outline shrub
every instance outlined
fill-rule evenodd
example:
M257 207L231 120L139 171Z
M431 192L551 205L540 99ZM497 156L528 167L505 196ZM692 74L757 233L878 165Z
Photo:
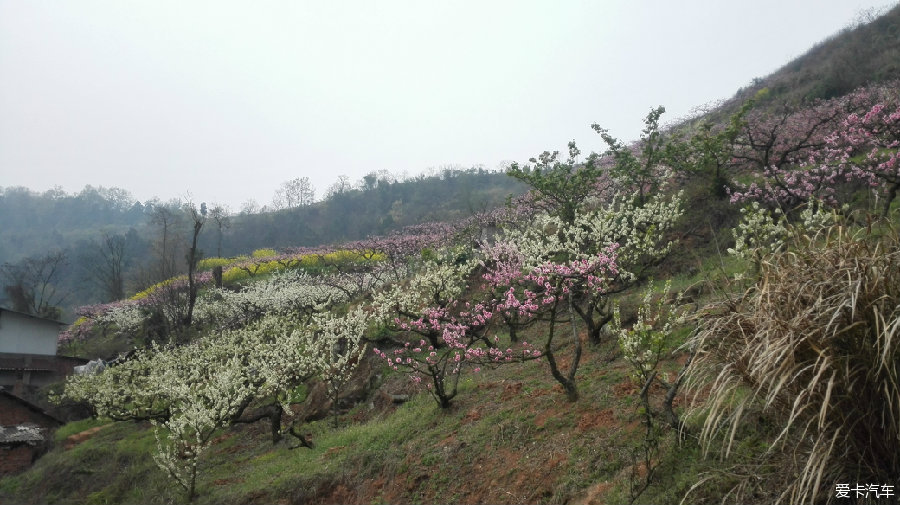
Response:
M273 249L262 249L254 250L251 256L256 259L277 256L278 253Z
M215 257L210 258L205 258L200 260L198 264L198 271L212 270L214 268L218 266L224 267L232 264L238 261L234 259Z
M709 391L704 407L705 420L700 436L706 450L720 446L724 457L734 453L741 443L739 433L758 429L760 421L771 421L775 427L766 450L759 450L750 466L729 473L730 478L742 473L733 489L737 499L754 497L766 502L810 503L834 499L836 483L891 483L900 472L900 243L895 229L879 237L871 228L852 234L840 226L832 226L817 237L798 236L794 249L762 257L759 281L739 298L723 301L705 311L695 343L697 350L689 383L696 392Z

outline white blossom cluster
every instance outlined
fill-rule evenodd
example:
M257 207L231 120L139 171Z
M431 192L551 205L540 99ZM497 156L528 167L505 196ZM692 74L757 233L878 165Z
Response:
M754 202L741 210L742 218L738 226L733 232L736 241L734 248L728 248L728 253L744 259L757 259L767 252L778 252L784 247L788 232L780 209L771 212L761 207L758 202Z
M799 216L804 230L809 233L814 233L829 227L835 224L839 221L839 214L833 209L827 207L821 202L811 198ZM849 204L844 204L841 209L844 213L849 210Z
M255 382L248 379L239 355L234 355L213 367L205 360L196 361L198 356L208 357L198 352L195 357L185 357L189 352L167 353L172 359L183 358L182 366L170 366L162 369L160 375L169 386L166 392L170 399L170 412L167 418L154 421L157 451L153 456L154 462L186 489L193 489L196 478L198 459L209 446L216 431L228 424L248 396L254 394Z
M652 300L654 294L653 283L650 283L638 309L637 319L630 329L623 327L619 307L614 308L612 330L617 337L625 359L632 367L635 378L643 383L648 379L663 357L672 351L671 341L674 327L680 323L682 314L670 302L671 281L667 281L656 302Z
M551 260L563 254L574 260L589 259L613 244L619 244L617 251L617 262L620 273L624 278L632 277L631 269L643 262L656 260L663 257L671 250L673 243L664 239L664 233L670 230L683 213L681 192L669 197L657 194L648 199L643 206L637 205L635 197L617 196L609 205L590 210L581 210L576 213L574 223L569 227L558 217L542 214L535 216L531 226L524 230L504 231L498 241L513 243L526 259L523 267L532 268Z
M120 335L134 335L139 333L143 326L146 316L144 309L137 304L122 304L122 305L114 307L104 313L97 319L97 323L109 326L114 326Z
M332 312L317 314L313 319L312 327L316 338L309 339L307 348L310 356L314 357L312 364L318 375L327 385L331 396L336 400L336 396L351 376L365 350L364 336L369 324L369 315L360 308L355 308L346 314L338 315Z
M335 392L352 373L364 351L363 337L368 324L367 313L357 309L342 317L328 313L314 315L312 324L304 325L291 318L273 313L242 328L212 334L186 345L175 347L152 346L136 353L132 359L98 374L74 376L68 380L65 395L71 399L90 403L98 415L119 419L150 419L157 426L157 450L154 460L186 489L191 489L196 475L197 459L208 446L215 431L230 424L257 398L278 398L285 413L290 413L287 403L290 391L307 378L319 375Z
M576 218L575 224L572 228L572 235L573 249L579 245L593 243L605 246L616 243L620 246L617 252L617 262L623 277L633 276L630 270L645 262L651 262L666 256L673 246L673 241L665 241L664 234L673 228L676 222L683 214L682 201L683 191L666 198L661 192L654 195L641 206L636 204L636 199L619 196L608 206L580 214Z
M216 327L229 327L270 314L307 316L325 310L334 305L349 302L349 292L338 285L324 284L320 278L292 270L273 274L269 279L249 284L239 291L233 291L226 289L209 289L201 296L195 309L196 320L205 325Z
M376 317L383 321L389 320L398 313L417 313L426 306L439 305L460 297L468 286L467 280L471 273L480 265L480 261L468 260L460 262L424 260L417 274L404 283L396 283L386 290L375 295L373 303Z

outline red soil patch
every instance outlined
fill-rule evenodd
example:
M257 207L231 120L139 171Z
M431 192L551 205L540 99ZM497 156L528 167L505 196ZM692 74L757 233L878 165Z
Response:
M456 440L456 438L455 433L451 433L437 444L438 447L444 447L452 445Z
M573 416L573 404L564 401L560 404L556 404L547 409L540 411L535 417L534 422L536 427L543 428L547 422L552 419L558 419L569 418Z
M64 440L64 449L68 450L81 443L89 439L98 432L112 425L112 423L96 427L71 435Z
M629 378L624 381L614 385L612 388L614 395L618 398L635 395L639 394L640 388L635 384L633 380Z
M644 385L636 383L631 377L622 382L614 385L612 389L616 397L621 398L627 396L639 396L642 386ZM666 392L666 388L658 381L654 380L650 387L651 396L656 395L664 395Z
M549 418L555 417L557 413L552 410L544 410L537 415L534 420L535 426L539 428L543 428Z
M475 407L466 413L466 414L462 421L462 424L466 424L480 420L482 416L480 411L478 407Z
M213 481L213 484L217 486L228 485L243 482L245 480L241 477L232 477L234 478L217 479Z
M612 482L604 481L603 482L599 482L591 486L584 495L573 500L573 505L598 505L606 503L605 495L613 486Z
M589 412L581 415L577 424L577 431L580 433L590 430L601 429L608 429L617 425L613 409L606 409L598 412Z
M537 388L524 395L528 398L538 398L550 394L555 393L551 389L541 388Z
M500 383L494 382L482 382L475 387L479 390L490 390L499 387Z
M520 382L513 383L504 385L504 390L500 398L503 402L514 397L520 396L524 385Z
M345 484L337 484L326 492L317 495L314 503L325 504L345 504L358 503L360 502L358 494L352 491Z

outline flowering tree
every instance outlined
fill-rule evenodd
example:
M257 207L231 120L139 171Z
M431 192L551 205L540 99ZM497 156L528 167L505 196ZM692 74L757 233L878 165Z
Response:
M574 379L581 356L581 344L576 326L576 315L584 323L591 341L599 343L601 330L613 317L608 305L609 294L626 289L642 276L645 269L662 259L673 245L664 235L681 215L681 193L666 197L659 190L669 178L661 166L664 144L658 121L664 110L661 106L648 115L641 145L634 150L623 145L598 126L593 126L608 144L613 165L605 168L600 157L592 156L583 164L577 163L580 152L572 141L569 145L569 157L565 163L557 161L558 153L547 152L531 160L535 167L513 165L507 173L532 185L535 205L544 212L535 216L524 229L509 229L500 234L499 243L489 252L492 269L489 273L493 291L504 293L505 301L497 305L499 313L516 327L525 319L539 317L548 321L550 326L542 351L554 376L563 386L570 401L578 397ZM573 359L567 372L560 370L553 354L553 341L561 323L571 323L573 339ZM615 194L617 185L627 189Z
M315 276L294 270L277 271L266 279L248 284L238 291L227 289L209 289L201 296L197 312L198 322L206 326L219 329L239 327L268 315L290 316L295 320L307 324L314 314L324 311L337 304L347 303L355 293L351 290L353 285L344 287L343 276L328 276L327 282L322 276Z
M612 157L613 165L610 170L611 177L622 185L628 193L634 191L638 205L643 205L646 195L654 192L659 188L661 181L660 166L665 156L665 140L659 126L659 119L666 110L662 105L651 110L644 120L645 127L642 131L640 139L634 146L628 146L610 135L608 131L597 124L593 124L592 128L599 134L608 147L606 155Z
M779 207L772 210L763 208L755 201L741 209L742 218L739 224L732 232L735 238L735 246L728 249L728 253L752 262L754 273L759 273L762 260L766 256L783 251L793 235L807 234L813 237L823 229L840 222L839 214L834 209L829 209L820 201L811 198L800 213L798 222L789 224Z
M597 343L603 326L610 321L612 316L607 303L609 290L622 291L641 276L644 270L662 259L673 245L663 236L681 215L681 193L667 197L655 190L663 188L669 179L668 173L661 166L663 142L658 123L663 107L652 110L645 121L642 150L636 154L613 138L601 127L593 125L607 142L614 162L613 167L604 167L598 157L592 156L582 165L576 164L580 152L572 141L569 145L569 157L565 163L557 161L558 153L544 153L539 160L533 158L534 167L521 168L514 164L507 173L530 184L535 194L534 202L545 214L534 216L530 226L523 230L510 230L506 235L530 260L531 267L546 261L566 263L576 260L583 261L602 255L612 244L617 244L617 275L615 281L603 291L575 289L572 308L585 323L591 341ZM638 169L637 179L628 179L625 174ZM624 187L624 191L614 192L619 185Z
M639 457L645 471L643 477L633 471L631 479L631 493L633 499L644 491L651 483L659 461L660 442L664 432L654 420L659 414L651 403L651 387L654 383L662 386L666 392L661 406L671 428L680 431L683 426L673 407L673 402L684 379L687 369L693 358L692 352L681 372L671 379L668 373L660 374L658 368L661 361L674 352L674 330L683 320L683 310L673 306L670 296L671 282L666 282L661 294L655 293L652 281L638 309L636 322L629 328L623 326L618 307L616 308L612 328L617 337L626 362L631 366L634 378L642 385L639 395L641 406L639 412L644 421L645 433L642 441L632 454L637 465ZM658 296L654 303L654 295Z
M858 179L867 183L872 187L884 187L884 201L882 215L886 216L894 199L900 191L900 106L877 103L863 114L851 114L841 123L841 127L827 139L827 150L824 157L826 166L833 165L848 179Z
M319 316L312 325L301 324L291 318L272 314L239 329L222 331L177 347L152 346L136 353L133 358L95 375L70 376L64 394L70 400L89 402L97 415L119 420L150 420L156 426L157 450L154 458L158 465L186 490L189 500L194 496L199 459L217 431L232 424L269 419L274 442L281 438L283 416L290 416L290 392L307 379L318 376L330 384L330 390L336 391L353 371L363 349L362 340L366 326L364 314L357 310L342 318Z
M603 297L607 292L610 280L618 274L616 259L617 244L612 244L597 253L579 253L566 248L567 242L559 240L567 233L547 233L548 229L561 226L559 220L546 215L538 216L537 224L522 233L504 233L496 244L484 248L487 255L484 278L496 296L492 311L518 326L537 320L544 320L550 325L539 354L532 352L532 356L542 356L546 358L553 376L563 387L571 401L578 397L575 379L582 351L576 328L576 303L586 299L595 300ZM554 352L554 340L565 323L571 324L573 341L573 356L567 371L559 368Z
M884 96L884 91L877 89L860 89L846 96L805 106L784 105L773 110L755 109L748 113L740 132L732 143L733 163L753 175L755 180L748 184L737 184L731 192L731 202L756 201L779 206L786 213L813 198L834 206L839 204L836 195L837 183L855 180L866 180L865 170L854 169L851 165L852 156L869 147L874 137L858 134L861 130L852 130L859 113L868 110ZM881 120L878 114L867 116L874 123Z
M503 350L498 347L500 337L488 338L487 331L493 315L492 304L466 301L465 295L472 287L473 274L478 263L474 261L455 262L445 256L444 261L425 260L421 265L419 272L406 283L396 285L375 297L373 305L378 316L394 334L408 335L402 346L392 351L375 349L375 353L385 360L391 368L409 373L416 383L425 382L425 386L441 408L448 408L456 395L459 378L465 366L472 365L477 372L485 363L498 363L514 360L514 351L510 348ZM522 352L531 352L526 343Z
M370 315L360 308L356 308L342 315L331 312L317 314L314 318L310 329L315 336L308 341L309 352L317 358L312 362L318 376L327 386L333 413L337 413L339 396L343 388L347 384L366 349L364 338L370 319ZM332 419L336 426L337 420L336 414Z

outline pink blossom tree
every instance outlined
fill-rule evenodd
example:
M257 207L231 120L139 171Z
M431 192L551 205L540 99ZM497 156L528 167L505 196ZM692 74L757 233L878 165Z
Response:
M403 343L392 350L376 348L375 353L387 362L392 369L409 374L413 381L424 386L441 408L448 408L457 394L460 376L467 367L476 372L485 366L490 366L525 358L536 358L540 354L524 341L516 346L518 350L509 347L503 349L498 334L490 335L496 303L490 296L485 302L478 299L484 292L477 284L477 263L473 261L459 263L451 261L426 260L420 265L420 269L408 282L395 285L376 296L373 304L375 313L384 321L386 328Z
M877 100L884 96L884 91L879 89L860 89L846 96L802 106L785 104L773 109L757 108L749 112L739 134L735 138L732 144L733 163L756 179L748 184L738 184L730 190L732 202L757 201L780 207L785 214L812 199L835 205L839 202L836 191L839 183L863 179L848 173L847 159L839 159L862 145L863 138L847 130L847 118L870 109ZM842 130L854 137L853 141L839 134Z
M850 114L841 124L841 128L827 139L827 147L824 157L826 162L818 166L835 167L834 172L840 173L848 180L856 179L864 181L873 187L882 189L884 201L882 215L886 216L894 199L900 191L900 106L878 103L863 114Z

